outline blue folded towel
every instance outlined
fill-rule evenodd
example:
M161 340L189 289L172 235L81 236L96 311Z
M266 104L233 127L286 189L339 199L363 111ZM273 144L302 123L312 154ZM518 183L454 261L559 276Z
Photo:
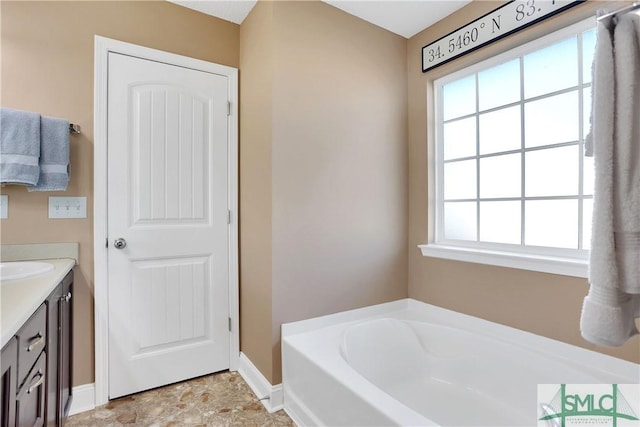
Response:
M35 185L38 181L40 171L39 166L40 146L41 118L39 114L7 108L0 108L0 183Z
M68 169L69 161L69 121L63 119L48 117L41 117L41 128L40 159L39 163L40 167L40 174L38 182L35 186L28 186L28 191L62 191L66 190L69 179Z

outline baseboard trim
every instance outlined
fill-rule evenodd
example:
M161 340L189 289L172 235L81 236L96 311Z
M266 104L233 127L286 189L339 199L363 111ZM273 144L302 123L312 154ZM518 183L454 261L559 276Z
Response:
M69 416L95 409L95 383L91 383L73 387L72 392L73 397L69 411Z
M283 391L282 383L274 386L267 380L244 353L240 352L238 371L253 392L260 400L270 414L284 408ZM73 398L69 412L69 416L95 409L95 384L91 383L73 387Z
M245 354L241 352L240 354L238 371L242 377L270 414L284 408L283 390L281 383L274 386L266 379Z

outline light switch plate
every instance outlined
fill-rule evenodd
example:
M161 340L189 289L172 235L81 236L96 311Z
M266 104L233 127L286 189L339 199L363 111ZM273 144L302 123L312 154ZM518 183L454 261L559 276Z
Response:
M87 218L86 205L86 197L63 197L49 196L49 218L52 219L75 218Z
M7 219L8 217L8 195L0 195L0 219Z

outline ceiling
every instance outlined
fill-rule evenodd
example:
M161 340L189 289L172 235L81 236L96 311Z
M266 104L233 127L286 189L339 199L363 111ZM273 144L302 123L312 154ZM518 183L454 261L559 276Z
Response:
M167 0L173 3L210 15L238 24L241 24L256 3L256 0Z
M324 2L371 23L404 37L409 38L469 3L472 0L323 0ZM240 25L255 5L256 0L167 0L172 2Z

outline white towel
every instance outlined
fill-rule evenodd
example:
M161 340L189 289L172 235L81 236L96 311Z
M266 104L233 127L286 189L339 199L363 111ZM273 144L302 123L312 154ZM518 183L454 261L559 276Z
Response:
M0 108L0 182L13 184L34 185L38 182L39 174L40 136L40 129L41 119L39 114L7 108Z
M633 319L640 316L640 39L640 15L627 14L619 17L612 40L610 32L603 23L598 23L598 37L594 61L592 94L593 104L590 134L587 138L586 153L594 155L595 169L595 181L594 204L589 272L590 291L584 301L580 325L582 336L590 342L601 345L622 345L631 337L639 333Z
M616 85L618 89L616 97L616 124L614 132L614 229L620 290L630 294L640 294L640 15L629 13L619 18L615 30Z
M39 179L36 186L28 186L28 191L62 191L66 190L69 179L68 169L69 163L69 121L63 119L48 117L42 117L41 122L41 128L40 157L39 161L40 173Z

